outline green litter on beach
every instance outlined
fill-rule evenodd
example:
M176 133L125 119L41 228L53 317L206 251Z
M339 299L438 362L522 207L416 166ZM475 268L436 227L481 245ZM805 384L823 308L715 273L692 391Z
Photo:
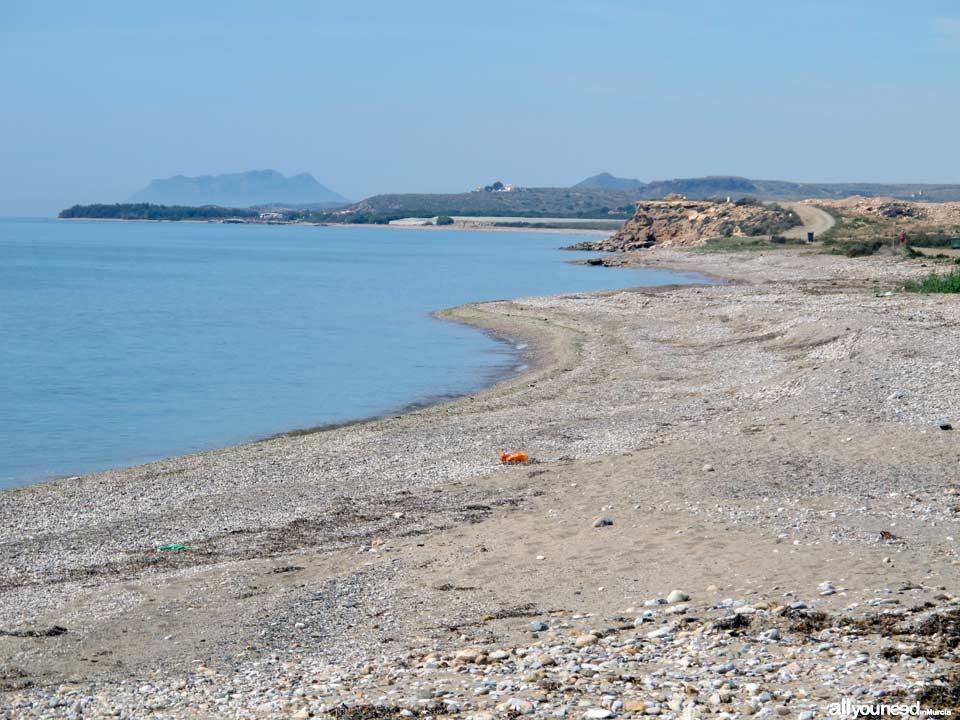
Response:
M190 550L194 550L198 549L194 546L184 545L186 544L172 543L174 544L169 544L157 546L156 549L158 551L169 551Z

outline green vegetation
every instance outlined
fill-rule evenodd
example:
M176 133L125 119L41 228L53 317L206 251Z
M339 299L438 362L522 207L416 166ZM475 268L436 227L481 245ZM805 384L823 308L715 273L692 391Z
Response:
M786 238L782 236L775 236L769 239L760 237L726 236L709 239L701 246L692 248L695 252L712 253L745 252L756 251L768 251L787 246L807 246L804 240Z
M544 188L525 188L515 192L476 192L452 194L394 194L373 196L349 207L347 212L304 212L302 219L313 222L334 223L384 223L407 217L460 216L599 219L626 220L634 214L636 195L633 191L602 189Z
M949 247L960 238L960 232L931 231L929 232L916 232L908 234L908 244L917 247L937 248Z
M58 217L63 218L141 220L164 220L168 221L187 220L203 220L233 218L256 218L259 214L256 210L248 209L226 208L215 206L192 207L188 206L169 206L146 203L128 203L124 204L107 204L75 205L60 212Z
M960 293L960 268L954 268L951 272L944 274L932 273L918 281L908 281L903 284L902 289L907 292L922 293Z
M828 254L839 255L844 255L851 258L869 256L874 254L888 243L877 240L872 241L825 241L824 246Z

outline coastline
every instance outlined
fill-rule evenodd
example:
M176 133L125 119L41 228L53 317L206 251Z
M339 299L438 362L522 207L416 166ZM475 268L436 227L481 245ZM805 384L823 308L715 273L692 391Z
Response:
M459 686L458 667L500 672L467 650L504 651L518 669L543 652L566 658L576 638L594 636L575 653L600 667L606 653L631 651L661 673L677 671L676 659L700 652L693 687L727 676L704 628L730 611L727 596L754 611L755 634L776 626L786 639L743 645L745 659L758 650L783 660L767 679L745 665L742 679L763 683L790 712L818 704L816 664L842 684L846 659L871 652L855 681L873 689L889 671L879 650L890 641L875 632L853 638L830 635L842 653L824 654L776 612L797 599L831 616L861 617L886 598L939 613L956 604L959 519L950 510L953 439L935 425L953 407L956 381L942 374L959 341L937 330L960 322L958 303L933 296L878 296L873 290L928 271L921 261L859 260L787 251L735 256L660 250L629 255L627 262L729 278L729 284L630 289L491 302L444 311L439 316L523 339L533 357L529 371L476 394L410 413L300 436L286 436L0 494L0 540L10 561L0 571L0 629L65 627L59 637L0 637L6 672L0 708L76 692L96 698L93 707L145 708L160 702L170 717L278 717L389 698L388 704L416 708L422 689L446 687L464 711L489 712L512 697L553 709L569 685L598 708L601 697L563 666L541 668L560 688L537 696L537 683L514 677L512 695L488 697ZM678 587L691 596L682 614L655 607L649 625L632 626L647 601ZM519 468L499 465L499 451L525 449L538 462ZM903 678L946 673L939 656L922 668L904 665ZM644 688L620 685L618 694L652 701ZM157 552L161 543L185 543L196 550ZM791 662L790 680L770 679ZM877 541L881 527L902 540ZM707 650L690 649L693 638L705 638ZM217 700L217 688L230 686L234 694ZM729 690L738 703L746 682ZM149 676L150 692L132 692ZM646 636L674 625L673 635Z
M226 223L214 220L165 220L110 218L49 218L57 221L88 222L150 223L161 224L172 224L179 223L209 225L230 225L234 224L254 226L370 228L401 230L462 231L531 233L551 234L607 236L613 234L613 230L584 229L580 228L549 228L503 227L480 223L458 223L443 226L427 225L411 225L369 224L346 223L276 222ZM536 222L537 218L531 218L531 222Z

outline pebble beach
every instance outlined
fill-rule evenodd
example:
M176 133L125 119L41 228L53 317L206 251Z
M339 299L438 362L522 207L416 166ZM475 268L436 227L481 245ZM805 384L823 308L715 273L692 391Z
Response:
M617 262L703 273L717 284L524 298L455 308L439 314L527 345L529 371L477 394L404 414L337 428L286 434L269 440L0 493L0 718L217 718L566 717L570 718L829 717L835 704L914 703L950 716L960 706L960 415L960 305L954 297L897 292L900 282L935 269L923 259L849 258L798 250L725 254L659 249L622 255ZM503 451L528 453L528 463L502 465Z

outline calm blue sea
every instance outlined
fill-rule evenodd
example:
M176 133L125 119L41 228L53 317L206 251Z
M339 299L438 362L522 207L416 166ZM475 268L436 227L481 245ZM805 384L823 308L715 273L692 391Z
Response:
M64 475L79 474L254 439L287 430L366 417L399 410L410 403L476 391L506 373L515 372L521 360L516 349L475 330L431 318L431 311L468 302L530 295L695 281L699 278L660 271L594 268L569 264L577 255L556 248L576 238L545 234L269 226L0 220L0 489Z

